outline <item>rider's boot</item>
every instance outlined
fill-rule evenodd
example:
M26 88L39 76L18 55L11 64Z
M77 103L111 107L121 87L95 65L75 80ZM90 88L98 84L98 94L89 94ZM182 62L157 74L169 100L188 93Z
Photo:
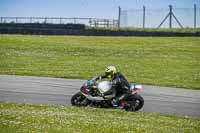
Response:
M111 101L111 103L113 106L114 107L118 107L118 100L114 99Z

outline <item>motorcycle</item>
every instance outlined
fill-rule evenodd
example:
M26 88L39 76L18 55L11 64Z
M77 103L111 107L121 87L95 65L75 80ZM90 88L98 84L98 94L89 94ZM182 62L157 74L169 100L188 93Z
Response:
M112 85L113 84L109 81L101 81L97 82L93 80L88 80L81 86L80 91L73 95L71 99L71 102L72 106L90 106L104 108L114 108L111 102L112 102L112 100L115 95L115 93L107 95L103 95L107 92L111 91ZM140 92L142 88L142 85L134 83L132 85L131 83L131 88L132 94L123 100L121 100L118 107L116 108L124 109L127 111L136 111L140 110L143 106L144 105L144 101L143 97L137 92Z

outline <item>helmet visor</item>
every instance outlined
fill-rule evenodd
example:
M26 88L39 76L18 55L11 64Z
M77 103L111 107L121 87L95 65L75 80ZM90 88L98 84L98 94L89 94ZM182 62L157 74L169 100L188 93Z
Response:
M107 76L112 75L112 72L105 72L106 77Z

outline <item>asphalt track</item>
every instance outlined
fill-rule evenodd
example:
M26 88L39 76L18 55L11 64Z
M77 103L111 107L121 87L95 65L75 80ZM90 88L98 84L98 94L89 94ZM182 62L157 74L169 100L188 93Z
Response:
M69 79L51 78L43 77L21 76L16 76L0 75L0 101L5 101L21 103L45 104L68 105L70 105L70 99L72 95L79 91L80 86L85 82L85 80ZM189 116L200 117L200 90L190 90L178 88L159 87L155 86L151 86L143 85L143 89L140 94L144 97L145 102L144 106L141 111L144 112L158 112L168 114L174 114L185 115Z

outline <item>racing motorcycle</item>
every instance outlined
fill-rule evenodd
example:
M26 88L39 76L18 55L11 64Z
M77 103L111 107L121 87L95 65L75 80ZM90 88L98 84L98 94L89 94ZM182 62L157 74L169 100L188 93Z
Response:
M109 81L99 81L99 82L92 80L88 80L81 86L80 91L73 95L71 99L71 104L74 106L88 106L104 108L114 108L111 102L115 94L106 95L102 95L105 94L110 91L111 91L112 85L113 84ZM143 106L144 105L144 101L143 97L137 92L140 92L142 88L142 85L133 83L131 86L132 94L128 97L125 99L120 101L119 106L116 108L124 109L127 111L136 111L140 110Z

